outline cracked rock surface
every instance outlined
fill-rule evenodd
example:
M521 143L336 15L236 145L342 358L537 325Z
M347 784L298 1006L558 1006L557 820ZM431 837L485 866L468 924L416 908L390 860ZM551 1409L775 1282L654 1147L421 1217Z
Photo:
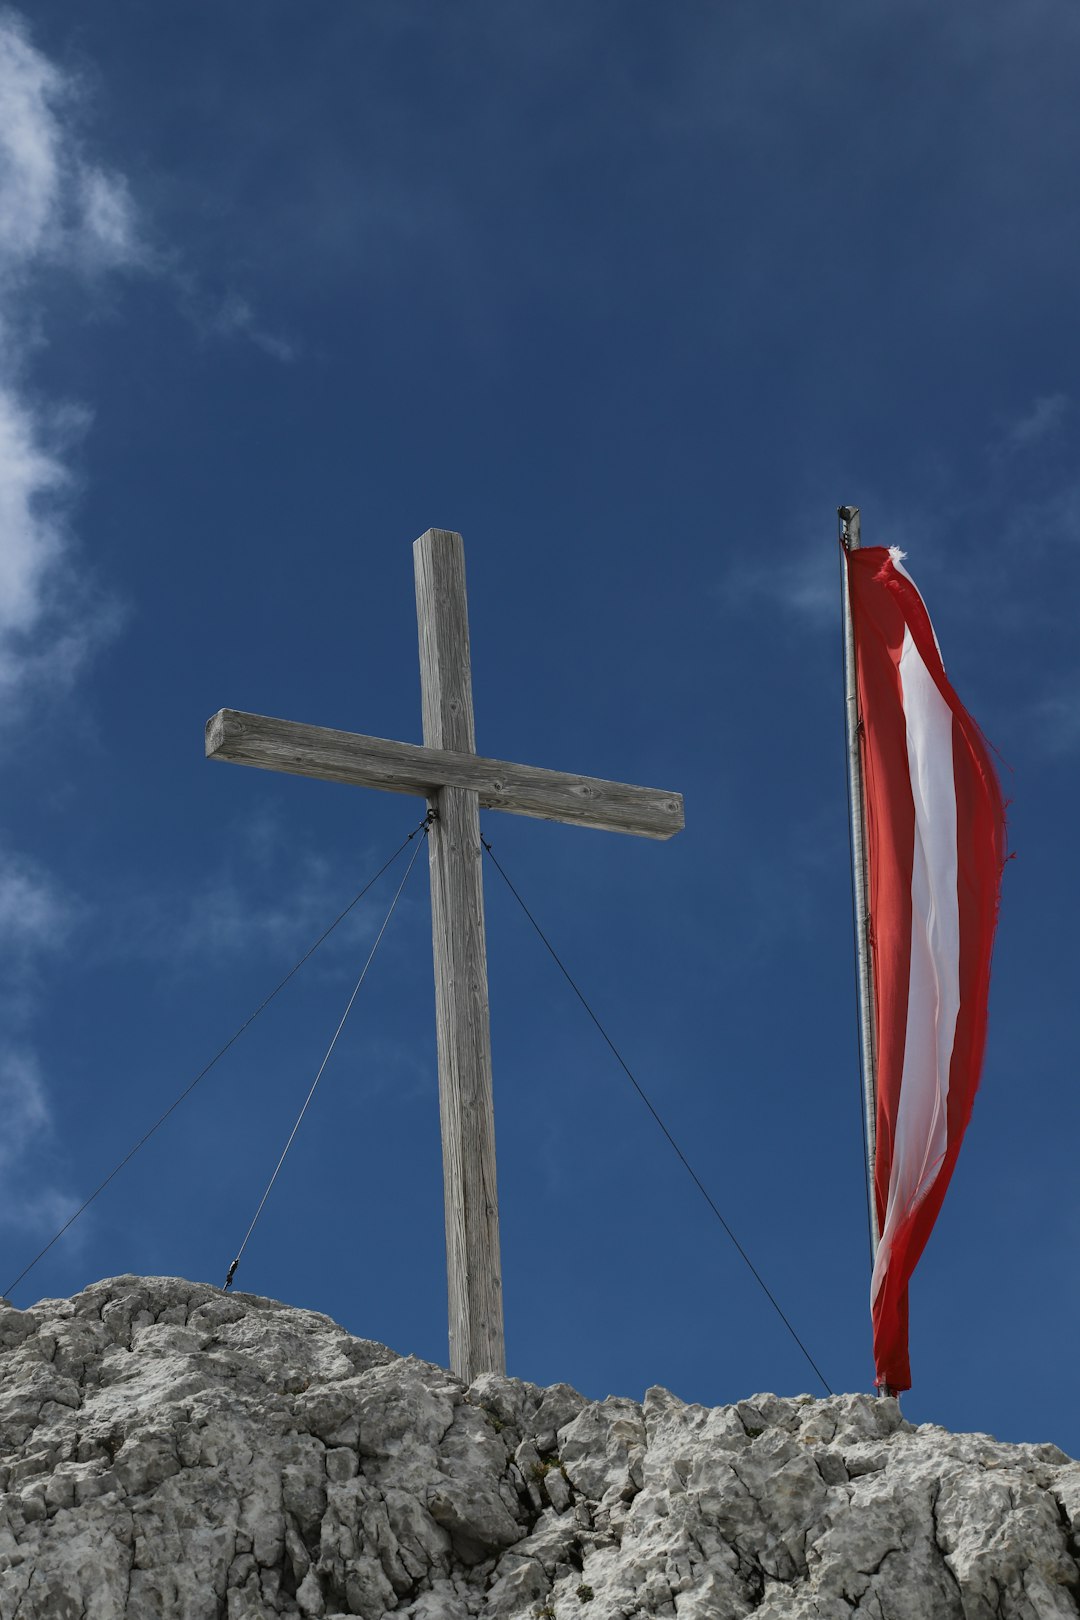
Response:
M351 1336L323 1315L179 1280L127 1276L22 1311L0 1305L0 1620L238 1620L242 1617L402 1616L417 1620L635 1620L656 1616L719 1620L754 1614L761 1620L1062 1620L1080 1615L1080 1466L1051 1445L1011 1445L904 1422L895 1402L863 1396L781 1399L768 1394L715 1410L686 1404L658 1387L643 1400L588 1401L564 1384L548 1389L487 1375L466 1389L446 1371Z

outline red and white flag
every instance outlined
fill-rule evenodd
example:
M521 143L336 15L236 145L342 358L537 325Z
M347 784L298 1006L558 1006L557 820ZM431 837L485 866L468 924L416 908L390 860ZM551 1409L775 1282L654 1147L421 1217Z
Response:
M909 1389L908 1284L943 1202L973 1105L985 1044L991 957L1006 846L1004 802L987 745L947 679L928 611L895 549L861 548L846 552L861 724L868 848L870 935L877 1045L877 1136L874 1190L880 1237L871 1290L876 1380L897 1390Z

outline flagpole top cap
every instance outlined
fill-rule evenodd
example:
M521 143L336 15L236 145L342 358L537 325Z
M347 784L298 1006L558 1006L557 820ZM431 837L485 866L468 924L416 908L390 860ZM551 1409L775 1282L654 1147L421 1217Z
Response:
M841 525L841 541L846 550L850 551L859 548L861 544L860 519L860 512L858 507L849 505L838 507L838 514Z

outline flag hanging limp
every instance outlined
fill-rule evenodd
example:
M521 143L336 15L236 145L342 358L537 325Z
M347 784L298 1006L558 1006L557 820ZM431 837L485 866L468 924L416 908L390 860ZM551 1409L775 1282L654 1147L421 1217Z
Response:
M877 1135L874 1186L880 1240L870 1288L877 1383L901 1391L911 1385L908 1345L908 1284L943 1202L973 1105L985 1044L991 956L1006 845L1004 803L987 744L948 681L927 609L895 550L863 548L846 552L857 673L867 830L871 956L876 1021Z

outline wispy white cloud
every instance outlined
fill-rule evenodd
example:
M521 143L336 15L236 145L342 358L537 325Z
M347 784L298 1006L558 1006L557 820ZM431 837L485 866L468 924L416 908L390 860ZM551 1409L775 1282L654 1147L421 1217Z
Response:
M1050 563L1066 600L1080 565L1080 485L1068 431L1074 402L1067 393L1047 391L1017 404L1012 414L987 437L974 475L937 464L929 481L913 479L911 503L897 503L872 492L863 497L863 542L898 547L912 558L912 569L938 626L950 626L946 659L966 658L969 673L982 668L986 689L997 692L997 709L979 710L979 717L1010 758L1017 752L1010 731L1028 753L1052 760L1080 752L1080 673L1073 663L1071 630L1041 589ZM722 613L732 616L779 609L808 635L834 631L840 609L838 568L826 545L796 550L789 522L787 545L780 535L768 564L750 549L716 582L713 592ZM1035 630L1051 655L1033 661L1026 650L1018 659L1007 692L995 680L1013 637L1029 637ZM992 626L998 652L996 672L987 637ZM822 528L820 514L809 527Z
M835 623L839 609L838 562L830 547L821 545L813 555L809 552L762 564L744 560L729 569L716 584L713 590L723 612L740 616L759 611L763 603L768 602L810 626L827 626Z
M105 592L82 562L70 527L69 502L76 482L68 462L74 442L85 429L89 413L72 407L49 410L32 404L3 374L0 350L0 692L6 699L1 722L9 726L22 718L22 708L10 700L42 687L67 688L92 654L115 633L124 618L119 602Z
M32 414L8 391L0 391L0 561L0 635L34 628L43 610L44 580L63 550L62 533L49 508L68 484L68 475L58 458L46 448Z
M346 903L339 878L335 883L326 862L310 856L291 871L281 870L279 891L269 899L258 886L234 870L226 870L200 893L186 895L179 901L179 913L169 947L181 956L225 958L257 949L277 952L306 948ZM361 905L342 928L339 943L355 943L372 933L371 914Z
M43 263L56 262L70 268L126 267L144 262L149 254L140 237L126 179L86 159L77 125L78 85L34 47L21 20L9 10L0 13L0 269L8 283L20 283Z
M784 525L786 532L770 534L767 546L742 548L735 561L714 583L713 594L724 614L738 616L759 613L765 604L780 610L809 630L829 631L837 627L840 612L841 582L835 511L826 507L807 511L801 521ZM919 537L925 537L935 525L912 512L904 514L889 503L869 495L864 510L873 517L873 530L864 534L865 543L906 549Z
M34 46L18 16L0 11L0 689L7 699L6 718L18 717L11 698L43 680L59 685L71 680L93 649L114 630L119 618L80 562L68 518L74 483L70 460L75 443L90 420L82 408L44 406L32 397L24 381L26 358L36 339L35 283L45 268L61 269L76 277L145 265L147 256L125 179L88 159L78 126L78 87Z
M24 856L0 851L0 950L9 963L12 957L24 960L60 946L68 940L77 910L44 868Z
M39 1173L40 1158L53 1135L53 1121L39 1064L34 1052L10 1043L0 1047L0 1111L5 1125L0 1137L0 1174L4 1178L0 1195L0 1227L40 1237L59 1229L77 1206L76 1199ZM8 1278L0 1278L0 1287L8 1284Z
M0 1048L0 1226L38 1233L56 1229L76 1205L74 1200L42 1166L48 1159L53 1134L51 1109L39 1058L25 1032L37 1004L35 984L41 958L65 945L75 921L75 908L44 869L23 857L0 851L0 972L4 981L0 1004L6 1034Z
M1001 435L1000 444L1005 454L1014 455L1027 451L1056 438L1062 430L1069 412L1071 401L1065 393L1057 392L1039 396L1007 425Z
M765 608L782 612L805 632L833 633L840 624L840 556L836 507L802 500L792 517L787 517L758 544L743 545L712 586L712 595L726 616L741 617L760 613ZM859 481L863 498L863 545L893 547L926 558L938 545L944 519L937 505L913 501L903 507L849 475L836 480L840 492Z
M1080 478L1067 475L1056 479L1048 479L1016 501L1001 532L1003 546L1015 556L1036 554L1061 546L1080 549Z
M0 1141L0 1167L5 1170L18 1161L32 1140L50 1125L50 1115L37 1061L32 1054L9 1046L0 1052L0 1103L5 1125Z
M341 913L359 887L385 859L385 851L361 854L351 875L317 850L299 848L272 816L262 812L234 824L225 840L225 851L197 884L124 894L114 883L106 915L100 917L96 948L122 960L132 955L167 962L171 971L184 972L192 965L263 960L269 972L290 966ZM345 979L357 969L383 918L415 843L375 888L348 913L311 965L315 974ZM398 917L406 915L422 893L424 872L415 872L399 903Z
M1042 754L1050 759L1058 759L1073 755L1080 751L1080 676L1075 671L1064 684L1059 681L1055 689L1036 699L1022 719L1029 736L1033 732L1041 746Z
M68 520L73 487L72 452L90 417L82 408L48 406L32 397L25 382L26 362L38 339L35 292L41 272L60 268L76 278L135 263L142 254L124 182L86 160L71 114L72 84L32 45L18 17L0 12L0 684L5 722L18 721L27 692L43 682L70 682L113 616L80 563ZM39 1057L26 1033L36 1010L41 960L66 943L77 909L48 872L25 856L0 849L0 960L3 970L2 1010L7 1033L0 1051L0 1168L3 1172L0 1224L39 1232L72 1206L43 1170L51 1136L51 1115Z
M8 1033L21 1030L31 1021L38 1001L42 968L48 957L65 948L80 918L81 908L40 864L0 846L0 1019Z
M215 333L224 336L242 336L271 357L284 363L290 363L298 358L299 351L296 343L271 331L257 319L254 308L248 299L232 292L224 299L214 315L203 323Z
M152 264L152 254L139 238L135 209L127 182L122 176L111 175L98 168L81 169L79 176L79 196L81 215L76 238L84 264L92 268L110 269Z
M913 479L911 501L892 501L879 492L863 492L863 543L899 548L912 556L920 584L952 594L955 614L989 616L1001 629L1024 630L1046 610L1027 598L1016 562L1059 546L1080 553L1080 485L1073 458L1061 453L1074 401L1064 392L1047 392L1025 402L986 440L979 480L965 483L960 472L937 464L930 479ZM748 547L713 585L713 594L725 614L737 616L759 611L764 602L780 609L808 631L833 629L839 612L839 571L835 551L823 541L824 507L771 538L769 561L761 561L761 552ZM792 535L814 532L814 545L798 547Z
M94 652L115 634L124 617L115 601L97 583L78 546L70 517L79 482L73 470L78 446L93 417L86 407L42 403L26 384L27 365L39 339L37 294L44 273L60 271L91 294L105 274L151 272L169 284L201 330L221 337L240 336L280 362L295 358L296 346L266 328L246 299L230 294L211 315L195 313L194 283L148 242L125 176L92 159L84 132L84 99L79 83L35 47L22 20L9 9L0 11L0 692L6 700L2 719L9 725L21 716L16 699L45 684L58 688L70 684Z
M45 272L89 285L105 273L144 267L149 259L126 181L89 158L79 129L79 87L34 47L22 22L12 11L0 11L0 690L2 723L10 728L23 718L30 693L70 685L95 649L115 632L121 616L83 561L71 525L76 450L91 418L83 406L42 402L27 383L28 364L40 340L38 293ZM43 1169L52 1135L46 1084L30 1033L39 998L39 977L44 960L67 943L79 909L48 871L30 859L0 847L0 1009L7 1034L0 1052L0 1168L4 1172L0 1223L38 1232L63 1220L72 1202Z

